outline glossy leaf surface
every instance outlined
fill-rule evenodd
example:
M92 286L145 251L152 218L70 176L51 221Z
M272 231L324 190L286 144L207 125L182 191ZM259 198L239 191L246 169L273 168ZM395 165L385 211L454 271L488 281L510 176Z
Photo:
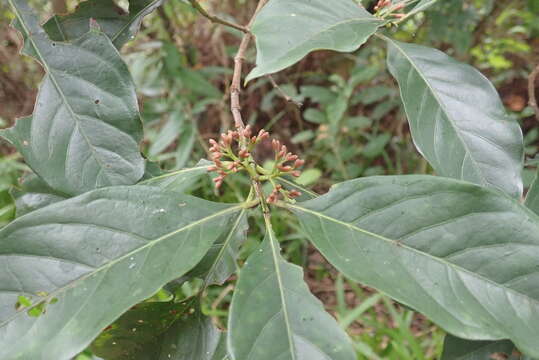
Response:
M0 284L0 358L4 360L27 359L41 359L41 353L58 360L68 359L86 346L100 331L131 306L151 296L164 284L185 274L198 263L218 238L229 229L242 206L215 203L151 187L133 186L101 189L42 208L17 219L0 231ZM48 302L45 313L38 317L29 316L26 309L15 306L20 295L30 298L34 305Z
M74 195L105 186L133 184L143 176L144 164L138 146L142 129L134 86L126 66L107 36L94 28L73 43L59 43L51 41L37 23L37 19L23 0L9 0L17 18L15 24L25 38L24 53L35 57L44 67L46 74L38 94L36 106L32 117L19 119L14 127L0 133L17 147L30 167L54 189L63 193Z
M256 63L257 67L247 76L247 81L268 74L282 70L296 63L312 51L324 49L346 52L354 51L362 45L384 22L370 14L361 6L351 0L334 0L330 1L320 0L273 0L268 3L258 15L252 28L253 33L256 37L257 57Z
M265 239L258 250L251 255L241 271L239 280L233 298L229 317L228 350L233 360L352 360L356 358L354 351L347 336L332 317L325 311L321 302L312 295L304 281L301 268L286 262L280 255L278 243L270 227Z
M183 316L176 322L172 326L163 336L161 345L159 351L154 353L160 355L150 359L166 360L170 359L175 360L226 360L227 358L224 340L225 336L214 326L210 318L203 315L196 306L193 312L188 313Z
M163 341L163 336L171 327L176 322L191 308L193 300L188 300L182 303L168 302L146 302L136 305L125 313L111 325L104 329L100 336L93 342L90 348L95 355L107 360L121 360L125 359L136 360L155 360L160 351Z
M539 268L536 261L539 256L539 217L514 200L497 191L454 180L427 176L368 177L336 185L328 194L307 202L288 206L298 215L311 240L327 259L349 278L379 289L401 302L425 314L451 333L463 338L489 340L510 339L523 351L535 356L539 355L539 346L536 336L539 331Z
M77 8L72 14L64 15L55 15L44 24L44 28L53 41L70 41L76 39L86 33L89 29L89 25L90 19L94 19L98 23L102 30L111 40L116 47L119 48L128 41L132 39L139 30L143 17L149 14L155 9L163 3L163 0L129 0L129 12L127 13L115 4L113 0L88 0L80 3Z
M92 344L91 349L93 353L107 360L226 360L226 348L222 334L212 323L210 318L206 317L200 312L198 303L194 297L179 303L172 302L147 302L139 304L128 311L104 331Z
M485 186L492 186L502 190L515 197L521 197L523 188L521 175L523 154L523 142L522 133L517 122L508 117L494 87L481 73L470 66L456 61L438 50L418 45L400 42L386 38L389 46L388 63L390 71L399 83L402 98L411 129L413 139L418 149L434 168L438 175L466 180Z
M514 345L509 341L471 341L458 338L447 334L444 341L444 351L441 360L491 360L496 358L495 355L499 355L499 358L507 358L513 353Z

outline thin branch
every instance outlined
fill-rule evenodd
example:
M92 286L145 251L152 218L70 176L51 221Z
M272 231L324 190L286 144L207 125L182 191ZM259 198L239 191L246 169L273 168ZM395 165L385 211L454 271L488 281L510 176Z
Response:
M252 17L246 27L247 31L244 36L241 42L237 53L234 59L234 71L230 89L231 105L231 110L234 120L236 128L242 128L245 126L242 118L239 97L241 90L241 84L242 68L245 57L245 53L253 36L250 29L257 15L262 8L269 0L260 0Z
M220 18L214 15L209 14L200 4L197 0L189 0L190 4L203 16L215 23L217 23L236 29L241 31L245 33L249 33L249 29L245 27L228 21Z
M537 102L536 93L535 91L536 87L536 79L538 78L539 74L539 65L537 65L535 69L532 72L529 77L528 85L529 99L529 105L534 109L537 120L539 120L539 106Z
M271 75L267 75L267 77L272 85L279 93L285 100L285 101L289 103L293 103L295 105L299 108L300 108L304 105L301 102L297 101L287 94L282 89L276 82Z

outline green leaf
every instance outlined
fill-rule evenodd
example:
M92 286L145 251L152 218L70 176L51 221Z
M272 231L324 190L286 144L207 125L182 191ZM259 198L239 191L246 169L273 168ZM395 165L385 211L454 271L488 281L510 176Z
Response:
M444 349L441 360L489 360L496 359L491 355L496 354L503 354L509 356L513 353L514 345L509 341L471 341L458 338L447 334L444 341Z
M174 111L170 113L170 114L165 125L161 128L157 135L153 140L149 148L148 153L149 157L154 157L166 150L177 138L181 132L183 127L186 120L182 112L180 111Z
M233 226L219 238L218 238L209 251L195 268L188 273L188 276L203 278L205 286L216 284L221 285L233 274L237 271L237 260L239 255L240 247L244 242L246 238L248 227L246 212L248 211L244 209L237 215Z
M226 356L226 344L221 332L212 324L211 319L201 314L197 298L191 298L179 303L172 302L147 302L136 305L103 331L101 335L93 342L90 348L93 353L107 360L224 360Z
M99 337L95 339L90 348L95 355L108 360L121 360L125 359L136 360L155 360L162 346L164 334L187 312L192 309L193 299L189 299L183 302L177 303L172 301L168 302L145 302L134 306L112 324L103 330Z
M49 358L61 360L68 359L84 349L97 334L128 308L151 296L165 284L187 273L202 259L214 242L230 229L243 205L220 204L147 186L122 186L96 190L37 210L15 220L0 231L0 284L0 358L7 360L40 358L45 353ZM34 306L46 304L45 312L40 317L29 317L25 311L17 311L15 307L18 295L31 296Z
M267 220L267 234L261 246L248 259L240 273L239 281L235 290L230 310L228 340L230 356L236 360L328 360L350 360L357 359L348 337L338 326L335 320L325 311L321 302L312 295L304 282L301 268L286 262L279 253L279 245Z
M404 43L386 38L389 45L388 64L391 73L398 80L402 98L415 144L424 157L430 162L438 175L466 180L485 186L492 186L505 191L516 198L522 195L522 178L523 142L522 133L517 122L508 117L496 91L492 84L480 73L468 65L458 62L437 50L413 44Z
M163 189L180 193L184 193L185 192L204 175L208 173L208 168L214 163L207 160L201 159L195 167L183 169L166 173L153 177L149 178L138 183L140 185L154 186Z
M387 133L383 133L379 135L372 137L368 142L366 146L362 149L361 154L365 157L369 159L373 159L382 154L385 148L389 142L391 138L391 134Z
M170 328L163 336L160 348L159 357L152 357L147 359L170 360L223 360L227 359L225 337L212 323L210 318L203 315L197 306L193 312L185 315Z
M129 13L126 13L111 0L88 0L80 3L75 12L67 15L55 15L48 20L43 26L45 30L54 41L70 41L78 38L88 32L89 28L90 19L96 20L102 30L111 40L116 47L119 48L134 37L139 29L143 18L162 4L164 0L129 0Z
M425 314L449 332L463 338L489 340L510 339L522 350L534 356L539 355L539 344L535 335L539 332L539 293L538 289L539 217L501 192L454 180L428 176L391 176L357 179L337 185L329 193L314 200L295 205L288 205L298 216L314 244L328 260L349 278L385 292L400 302Z
M32 169L51 187L65 194L74 195L105 186L134 184L143 175L144 163L137 146L141 138L142 129L134 86L126 66L108 38L94 28L71 44L57 43L50 40L38 24L37 19L23 0L9 0L17 19L15 25L25 37L24 53L35 57L45 68L46 74L38 95L35 110L32 117L19 119L14 127L0 133L16 146Z
M92 344L90 348L93 353L107 360L219 360L226 360L226 337L212 324L211 319L203 315L200 311L200 305L194 297L180 303L170 302L147 302L136 305L128 311L110 326L108 326Z
M352 52L361 46L385 21L377 18L369 13L362 7L351 0L296 0L292 2L288 0L272 0L264 7L257 17L252 27L252 31L256 38L257 54L257 66L247 77L246 81L282 70L296 63L312 51L324 49L346 52Z
M69 196L56 191L48 186L42 179L35 175L30 175L23 180L20 188L15 188L12 190L12 194L15 199L17 217L19 217L35 210L60 201L67 199Z
M526 206L537 214L539 214L539 169L538 167L537 173L533 182L528 191L526 196L525 203Z

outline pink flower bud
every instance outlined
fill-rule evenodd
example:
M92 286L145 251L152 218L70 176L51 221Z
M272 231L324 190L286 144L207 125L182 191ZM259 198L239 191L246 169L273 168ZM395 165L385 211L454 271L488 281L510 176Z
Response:
M272 147L274 152L278 152L280 147L281 146L279 141L274 139L272 141Z
M298 156L297 155L289 154L286 159L288 161L294 161L298 159Z
M293 170L294 169L290 166L287 166L279 165L278 168L280 170L283 172L288 172Z
M291 190L288 195L289 195L290 198L296 198L300 196L301 194L302 193L296 190Z

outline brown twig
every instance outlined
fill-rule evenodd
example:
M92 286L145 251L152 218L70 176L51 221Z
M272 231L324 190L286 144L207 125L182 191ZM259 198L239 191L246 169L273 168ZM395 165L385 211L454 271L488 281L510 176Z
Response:
M215 23L217 23L236 29L241 31L245 33L249 32L248 28L228 21L220 18L214 15L209 14L199 3L198 0L189 0L190 4L203 16Z
M248 31L243 37L236 55L234 59L234 69L232 81L230 89L231 106L231 110L234 120L236 128L242 128L245 126L242 118L239 97L241 90L241 84L242 68L245 57L245 53L253 36L250 29L258 13L269 0L260 0L252 17L246 27Z
M539 120L539 106L537 102L536 94L535 89L536 91L536 80L539 75L539 65L537 65L530 75L529 78L528 85L529 101L529 105L534 109L537 120Z
M300 102L295 100L283 91L282 89L276 82L271 75L267 75L267 77L272 85L274 89L276 89L279 93L285 100L285 101L289 103L293 103L295 105L299 108L300 108L304 105Z

